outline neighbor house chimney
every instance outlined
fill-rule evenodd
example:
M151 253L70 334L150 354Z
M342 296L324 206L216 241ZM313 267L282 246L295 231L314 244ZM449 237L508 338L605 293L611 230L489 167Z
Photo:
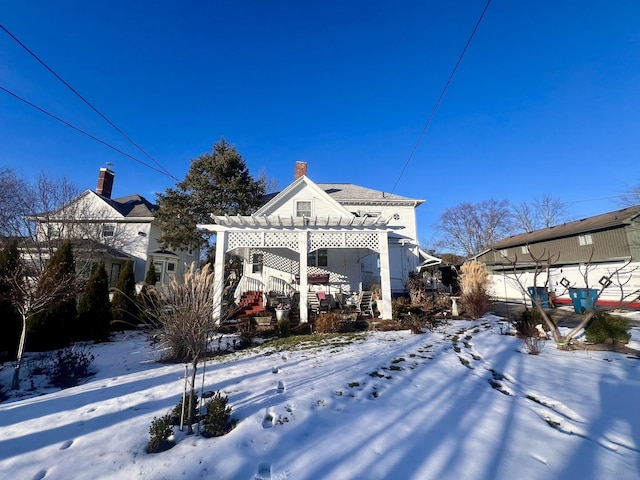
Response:
M114 178L114 172L107 168L102 167L104 168L100 168L98 181L96 191L99 194L107 198L111 198L113 184Z
M301 161L297 161L295 167L295 173L294 180L298 179L299 177L304 176L307 174L307 162Z

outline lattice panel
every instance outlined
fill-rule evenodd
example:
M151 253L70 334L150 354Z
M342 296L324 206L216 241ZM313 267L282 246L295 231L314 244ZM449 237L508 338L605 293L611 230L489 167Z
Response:
M345 246L351 248L368 248L374 251L378 252L379 250L378 234L374 232L364 232L360 233L352 232L345 232Z
M312 232L309 237L309 245L308 247L309 251L314 251L320 248L337 248L344 247L344 234L339 232Z
M271 268L294 275L299 272L299 263L297 259L292 259L269 250L262 250L252 249L251 252L262 253L264 260L264 265Z
M299 241L298 243L298 234L290 232L266 232L264 236L264 247L285 247L298 252Z
M230 232L228 240L228 250L232 250L239 247L263 246L263 233L259 232L248 232Z

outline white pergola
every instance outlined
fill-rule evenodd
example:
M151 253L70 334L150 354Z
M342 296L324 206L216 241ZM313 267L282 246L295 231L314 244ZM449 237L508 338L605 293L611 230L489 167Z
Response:
M300 285L300 322L308 322L307 301L308 284L307 277L308 272L307 257L308 253L320 249L367 249L380 255L380 281L382 300L381 317L391 319L392 315L388 233L403 227L389 227L389 221L378 217L332 217L292 217L255 215L249 216L212 216L213 224L197 225L201 230L214 233L217 237L215 263L216 300L213 314L214 320L219 321L221 317L225 254L239 248L285 248L299 254Z

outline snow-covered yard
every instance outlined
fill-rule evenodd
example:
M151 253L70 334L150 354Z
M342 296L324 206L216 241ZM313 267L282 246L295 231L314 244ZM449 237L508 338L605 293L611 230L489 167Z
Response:
M237 427L224 437L208 438L177 432L177 446L160 454L144 454L151 420L168 412L178 402L183 386L184 366L160 363L145 336L136 332L117 336L112 343L92 346L96 375L77 387L56 391L24 381L22 395L0 403L0 477L16 479L197 479L397 479L618 479L640 479L640 360L614 352L559 352L549 341L539 357L523 353L521 340L500 334L500 317L489 316L477 321L455 321L441 331L414 336L409 331L377 332L329 342L321 348L274 351L264 346L211 360L206 367L205 390L221 390L229 397ZM0 373L0 385L8 385L12 370L8 364ZM640 348L640 327L634 327L631 347Z

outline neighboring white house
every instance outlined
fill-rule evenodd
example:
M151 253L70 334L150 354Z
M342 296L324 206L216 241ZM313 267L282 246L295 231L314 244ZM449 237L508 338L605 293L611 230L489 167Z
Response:
M111 198L114 174L109 168L100 168L97 191L87 190L58 210L34 217L38 222L38 239L72 238L76 244L91 248L94 256L104 258L111 285L115 284L121 269L127 259L133 259L136 283L141 283L144 279L149 262L153 263L161 283L167 283L174 277L181 278L187 266L199 259L199 251L169 251L161 248L159 241L161 232L154 215L159 207L138 194L117 198Z
M307 166L305 162L297 162L295 180L251 216L212 216L213 223L199 228L217 234L215 268L217 285L223 286L223 269L227 254L239 256L244 260L243 277L239 288L284 294L294 290L298 291L300 305L306 305L309 292L324 291L333 303L339 297L363 290L379 290L381 296L380 309L382 318L391 318L391 298L404 292L408 274L426 263L437 264L439 260L421 251L418 244L415 210L424 201L386 193L350 184L316 184L306 176ZM300 321L308 321L307 308L300 308ZM221 318L220 300L213 317ZM217 297L222 300L222 287Z

